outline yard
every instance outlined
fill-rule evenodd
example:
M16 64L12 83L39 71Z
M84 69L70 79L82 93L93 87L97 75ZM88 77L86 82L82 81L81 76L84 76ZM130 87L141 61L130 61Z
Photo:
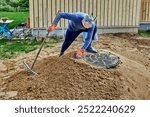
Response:
M10 40L6 39L0 39L0 99L29 100L41 99L46 100L52 99L53 100L60 100L64 99L71 100L102 100L112 100L131 99L144 100L150 99L150 31L145 32L141 31L137 34L134 33L138 31L139 20L137 20L140 15L140 0L136 0L132 3L129 1L124 2L124 1L116 3L115 1L94 0L85 4L84 1L78 3L78 4L73 1L64 0L66 4L64 5L62 9L73 11L84 11L89 13L93 12L93 6L95 10L94 14L97 15L97 26L102 29L102 33L99 37L99 41L96 43L93 42L94 47L99 51L106 51L117 55L120 59L119 65L117 67L110 69L95 66L89 63L85 60L85 56L90 53L86 51L82 59L76 59L75 55L77 51L83 44L83 40L79 36L69 48L63 56L59 56L63 40L58 37L50 37L50 41L46 42L44 47L39 55L33 70L37 72L39 76L34 76L26 70L23 65L23 61L27 62L31 66L36 56L41 44L41 40L19 39L18 40L14 39ZM44 0L30 0L30 5L34 5L32 6L29 12L5 12L0 10L0 17L7 17L14 22L8 26L12 29L19 24L26 21L30 14L32 18L30 28L39 28L48 27L49 25L45 20L51 20L51 22L55 19L56 13L59 9L61 5L54 1ZM67 21L62 20L58 26L62 28L68 26ZM45 11L47 7L52 10L48 12ZM122 30L124 32L131 32L129 33L117 33ZM115 34L111 34L108 29L113 32ZM82 8L79 8L79 3ZM106 30L110 33L105 33ZM129 4L130 8L127 8ZM101 12L97 11L101 10Z
M4 17L8 17L9 20L13 20L15 21L11 24L10 24L9 28L13 28L17 26L19 24L26 21L29 16L29 12L8 12L0 11L0 18Z
M86 63L84 58L81 60L77 60L73 57L78 48L80 48L83 43L81 37L74 43L63 57L58 57L60 50L62 42L58 37L51 37L50 41L46 43L42 51L39 56L34 69L39 74L36 78L26 71L23 66L22 61L27 61L31 65L36 55L42 41L34 40L23 40L19 39L17 40L13 40L1 39L0 42L0 99L150 99L150 90L149 92L150 84L150 78L149 80L150 72L150 53L149 55L150 47L150 32L148 31L144 32L140 30L139 34L105 34L100 36L100 40L98 43L94 43L94 45L99 51L106 50L114 53L120 57L122 63L117 68L113 69L109 69L99 68ZM28 18L29 14L28 12L1 12L0 17L7 17L14 20L16 21L10 25L10 28L13 28Z
M17 39L19 40L13 40L13 38L10 42L8 39L1 39L0 42L0 59L9 59L14 58L18 56L22 53L28 53L37 49L41 43L41 41L31 40L28 39L26 40ZM26 20L29 16L29 12L8 12L0 11L0 18L4 17L8 17L10 20L14 20L14 22L13 23L9 25L10 30L11 29L15 27L19 24L26 21ZM51 41L45 44L45 47L53 47L57 42L58 41L56 37L54 37Z
M26 54L24 53L28 53L37 49L41 43L41 41L31 40L16 40L8 41L7 39L3 39L1 40L0 41L0 59L11 59L16 57L22 54L22 53ZM52 38L54 39L51 39L51 41L46 43L45 46L45 48L49 48L48 47L50 48L54 46L54 44L58 43L58 40L56 38Z
M94 43L94 47L100 51L102 50L106 50L114 53L120 57L122 63L118 67L114 69L110 69L100 68L93 66L85 62L84 58L80 60L76 60L74 57L74 54L77 50L77 48L80 48L83 43L80 38L68 49L66 54L62 57L58 57L62 42L56 43L53 47L49 48L44 48L41 53L35 66L34 69L40 76L35 77L28 73L23 66L22 61L27 61L31 65L37 53L37 50L28 53L22 54L14 58L4 60L0 60L0 89L1 87L0 95L0 99L150 99L150 78L149 80L150 72L150 46L150 36L143 36L131 34L106 34L100 36L100 40L98 43ZM38 43L33 43L34 46ZM30 44L28 44L30 49Z

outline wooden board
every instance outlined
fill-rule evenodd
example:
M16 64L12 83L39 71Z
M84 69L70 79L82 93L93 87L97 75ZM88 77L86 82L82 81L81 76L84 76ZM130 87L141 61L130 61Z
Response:
M103 0L30 0L30 17L31 27L34 28L39 28L48 27L52 23L56 16L57 11L60 10L63 12L83 12L87 13L91 15L92 11L94 16L97 16L97 26L100 27L120 27L137 26L139 22L139 14L142 21L150 21L150 4L150 0ZM60 22L59 22L57 27L67 27L68 25L68 21L63 19L62 18ZM147 3L142 4L140 4L144 1ZM140 5L142 10L140 12ZM141 16L140 13L144 13Z

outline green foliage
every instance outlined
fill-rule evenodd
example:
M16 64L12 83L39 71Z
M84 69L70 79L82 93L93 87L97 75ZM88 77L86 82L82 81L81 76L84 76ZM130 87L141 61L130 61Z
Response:
M150 36L150 30L148 31L139 31L138 34L142 36Z
M19 0L10 0L9 3L10 5L16 9L16 12L18 10L19 2Z
M25 11L29 10L29 0L1 0L0 3L0 11Z
M27 53L36 49L37 49L37 44L38 46L40 42L27 40L23 40L19 41L20 40L9 41L6 39L4 40L0 40L0 59L9 58L11 58L17 56L17 54L22 53Z
M9 3L12 7L18 7L19 5L19 0L10 0Z
M32 40L34 41L28 40L14 40L10 41L6 39L2 39L1 41L0 39L0 59L10 59L15 57L22 53L28 53L37 49L38 49L41 44L41 41ZM52 39L50 42L45 43L45 47L44 45L45 48L50 48L54 47L55 44L59 42L56 42L56 41Z
M5 6L1 5L0 6L0 11L14 11L14 8L9 5L3 5Z
M19 2L19 6L24 7L29 7L29 0L20 0Z

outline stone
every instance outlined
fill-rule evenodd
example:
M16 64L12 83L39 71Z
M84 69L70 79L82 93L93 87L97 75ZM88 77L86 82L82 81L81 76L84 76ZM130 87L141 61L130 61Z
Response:
M5 80L11 78L9 77L11 76L6 76L2 78Z
M7 69L6 64L5 66L1 60L0 63L0 71L6 71Z
M0 92L0 97L5 95L5 92Z
M7 97L9 97L9 98L17 96L18 92L16 91L9 91L11 92L6 92Z
M0 84L2 85L5 85L6 83L4 81Z
M0 92L4 91L6 88L1 88L0 86Z

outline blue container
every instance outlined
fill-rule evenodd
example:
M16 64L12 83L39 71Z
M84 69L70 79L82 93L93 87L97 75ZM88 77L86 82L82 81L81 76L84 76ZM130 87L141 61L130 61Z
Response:
M139 30L146 31L150 30L150 22L141 22L139 28Z

